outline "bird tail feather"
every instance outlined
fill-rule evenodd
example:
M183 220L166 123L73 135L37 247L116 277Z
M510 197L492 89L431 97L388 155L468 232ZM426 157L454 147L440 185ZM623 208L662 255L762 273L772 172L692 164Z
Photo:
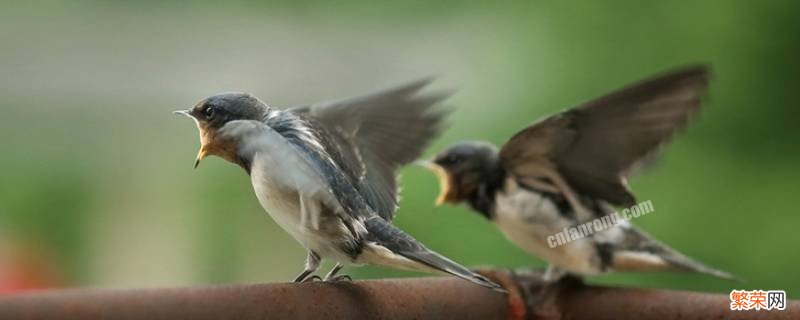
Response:
M501 286L486 278L435 252L429 250L425 251L403 252L397 253L409 259L423 264L438 271L446 273L471 282L484 287L500 292L506 292L506 290Z
M696 272L710 275L721 279L741 281L742 280L727 272L709 267L704 264L682 255L678 254L672 254L674 255L663 256L662 258L676 268L682 271Z
M658 241L646 233L630 225L622 229L629 245L614 253L613 269L620 271L671 271L694 272L705 274L724 279L742 281L729 273L709 267L702 263L697 261Z
M414 266L403 265L402 261L397 261L388 263L382 262L388 266L430 271L436 271L446 273L499 292L506 292L503 288L490 280L429 249L406 233L397 228L387 221L377 216L364 220L365 227L367 230L367 240L376 245L409 262L413 262Z

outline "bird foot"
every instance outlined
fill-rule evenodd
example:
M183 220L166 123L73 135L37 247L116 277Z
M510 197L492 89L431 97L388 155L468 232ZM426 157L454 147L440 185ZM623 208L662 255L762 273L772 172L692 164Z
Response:
M557 282L569 274L567 272L557 267L551 265L547 267L547 268L541 278L543 282L552 284Z
M323 280L326 282L340 282L344 281L351 282L353 281L351 277L348 275L336 275L338 276L331 277L327 277Z
M301 281L302 283L311 282L322 281L322 278L317 275L312 275Z

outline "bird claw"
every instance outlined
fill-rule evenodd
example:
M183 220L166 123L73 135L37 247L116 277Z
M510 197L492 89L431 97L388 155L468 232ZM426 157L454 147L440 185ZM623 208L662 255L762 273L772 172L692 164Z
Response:
M557 267L551 265L547 267L542 277L543 282L548 283L555 283L559 281L563 278L569 274L567 272Z
M323 280L326 282L340 282L344 281L351 282L353 281L351 277L348 275L337 275L339 276L330 277Z
M322 281L322 278L317 275L312 275L301 281L302 283L309 282Z

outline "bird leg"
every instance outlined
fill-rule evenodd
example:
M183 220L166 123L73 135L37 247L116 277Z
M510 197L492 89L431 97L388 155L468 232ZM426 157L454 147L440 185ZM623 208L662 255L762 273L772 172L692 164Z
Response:
M352 281L351 277L347 275L338 275L337 277L337 273L344 267L341 263L337 263L325 276L323 279L324 281L328 281L332 282L346 280Z
M315 252L309 250L306 262L304 271L299 274L294 280L293 282L304 282L307 280L312 280L319 279L318 275L309 277L309 275L316 271L320 265L321 259Z
M546 269L544 274L541 278L546 282L555 282L562 278L562 277L566 275L566 271L557 267L552 264L550 264Z

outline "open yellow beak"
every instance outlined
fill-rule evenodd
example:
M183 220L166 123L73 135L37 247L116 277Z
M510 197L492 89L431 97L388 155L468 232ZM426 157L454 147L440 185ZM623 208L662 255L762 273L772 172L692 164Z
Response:
M440 206L445 203L454 200L455 196L455 191L452 187L451 179L450 176L444 168L437 164L431 161L424 160L415 162L433 172L437 177L439 181L440 191L435 203L436 206Z
M201 134L201 141L202 145L197 155L194 165L195 170L199 165L201 161L202 160L207 157L209 153L204 142L203 143L204 140ZM186 116L196 121L197 123L197 119L191 114L189 110L178 110L173 112L174 113L180 115Z
M196 158L194 165L195 170L199 165L199 164L204 158L208 156L208 152L204 144L204 146L201 147Z

